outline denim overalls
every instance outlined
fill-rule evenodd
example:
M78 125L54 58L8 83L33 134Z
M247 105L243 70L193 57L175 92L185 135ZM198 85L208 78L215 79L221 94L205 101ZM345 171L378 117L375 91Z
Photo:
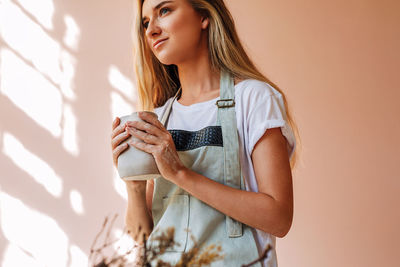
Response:
M154 189L152 207L152 213L154 225L154 229L149 238L148 244L152 246L151 238L172 225L175 229L175 241L179 243L159 258L173 264L178 261L182 253L189 250L195 244L189 235L193 235L196 241L204 247L210 244L221 245L224 260L215 261L211 266L233 267L248 263L259 257L254 237L250 227L239 222L229 217L201 201L162 177L154 179ZM220 99L215 103L218 107L217 126L210 126L195 132L179 130L169 130L173 138L179 157L186 167L217 182L239 189L244 189L244 185L239 160L239 147L236 120L234 96L234 83L232 77L226 72L221 69L220 90ZM167 128L168 118L177 95L173 100L168 103L161 117L161 122ZM258 263L252 266L262 266Z

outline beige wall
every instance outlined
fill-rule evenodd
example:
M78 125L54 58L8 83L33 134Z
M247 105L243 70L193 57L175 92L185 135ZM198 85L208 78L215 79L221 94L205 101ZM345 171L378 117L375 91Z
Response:
M280 267L381 266L398 266L400 211L400 178L396 168L399 162L400 108L398 104L400 84L398 77L400 65L400 5L398 1L357 0L349 1L250 1L230 0L228 4L235 19L240 36L251 56L262 71L286 93L302 137L303 147L300 163L294 173L295 212L292 229L285 238L276 240ZM33 2L25 0L2 0L0 4L1 37L0 42L0 136L1 206L0 259L3 266L83 266L91 244L106 215L120 213L114 228L122 230L125 205L124 191L112 168L109 139L112 117L132 112L137 97L133 93L133 76L131 63L130 28L133 4L129 0L99 1L64 1L42 0Z

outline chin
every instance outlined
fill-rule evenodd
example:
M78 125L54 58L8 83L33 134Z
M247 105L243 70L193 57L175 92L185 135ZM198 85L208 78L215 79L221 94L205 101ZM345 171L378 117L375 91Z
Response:
M167 65L175 64L173 61L164 59L162 58L158 58L158 59L162 64Z
M175 64L175 66L177 62L177 58L176 56L168 55L164 55L158 54L160 55L156 55L156 57L162 64L166 65L170 65Z

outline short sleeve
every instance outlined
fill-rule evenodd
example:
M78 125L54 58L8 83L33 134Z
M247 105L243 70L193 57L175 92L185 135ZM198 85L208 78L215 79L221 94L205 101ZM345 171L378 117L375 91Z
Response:
M247 109L248 112L247 117L248 145L249 153L251 155L255 145L268 129L280 127L283 135L286 139L289 158L291 157L295 149L296 141L292 130L287 120L286 112L282 94L277 91L271 94L266 90L257 90L255 93L251 94L249 101L248 100L249 105Z

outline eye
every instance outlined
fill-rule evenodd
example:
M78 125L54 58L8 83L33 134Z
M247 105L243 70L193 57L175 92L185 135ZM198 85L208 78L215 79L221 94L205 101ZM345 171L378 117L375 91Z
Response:
M165 7L164 7L160 9L160 14L163 14L163 11L165 11L169 12L171 10L169 8Z
M162 7L164 8L161 8L159 12L161 16L162 15L165 13L168 13L171 9L166 7ZM143 25L144 29L147 29L148 27L148 23L150 22L144 22Z

